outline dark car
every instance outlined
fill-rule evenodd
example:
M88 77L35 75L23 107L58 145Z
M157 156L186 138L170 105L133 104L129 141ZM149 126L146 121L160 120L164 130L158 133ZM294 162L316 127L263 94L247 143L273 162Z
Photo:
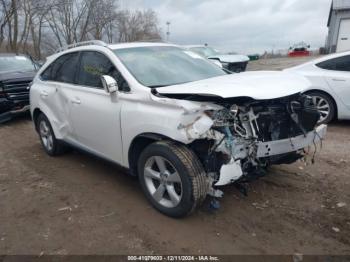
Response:
M29 109L29 86L35 75L38 67L32 60L32 59L24 55L9 54L0 54L0 123L10 120L13 116L27 112Z

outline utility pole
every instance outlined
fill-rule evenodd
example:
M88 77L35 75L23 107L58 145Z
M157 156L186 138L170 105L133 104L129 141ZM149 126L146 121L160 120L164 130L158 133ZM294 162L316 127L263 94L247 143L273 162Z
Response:
M166 23L167 27L166 38L167 38L167 42L169 42L170 34L170 24L171 24L168 20Z

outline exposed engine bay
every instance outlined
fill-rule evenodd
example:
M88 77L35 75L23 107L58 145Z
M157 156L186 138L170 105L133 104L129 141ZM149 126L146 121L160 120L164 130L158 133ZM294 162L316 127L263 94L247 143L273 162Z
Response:
M205 110L205 116L200 117L193 125L182 126L178 129L186 129L190 137L201 133L200 138L191 143L190 147L194 150L201 160L207 173L211 177L213 186L220 186L239 181L246 181L264 174L267 166L275 164L290 164L305 156L305 148L320 142L326 133L326 125L317 126L320 115L311 97L300 94L269 100L256 100L247 98L225 99L218 99L214 102L223 108L219 110ZM181 97L181 99L196 101L206 99L198 96ZM217 196L217 190L213 190L212 195ZM210 128L204 134L206 127Z

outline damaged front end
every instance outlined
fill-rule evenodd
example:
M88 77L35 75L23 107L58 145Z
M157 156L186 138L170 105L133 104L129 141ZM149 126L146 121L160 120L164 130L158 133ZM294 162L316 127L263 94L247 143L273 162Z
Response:
M326 133L326 125L316 126L320 116L311 98L305 95L296 94L291 96L268 100L255 100L248 98L242 98L228 99L215 101L215 105L220 105L220 109L204 110L197 117L195 121L179 125L178 129L186 133L189 139L195 140L189 145L201 160L213 186L221 186L240 181L245 181L265 173L266 167L275 164L290 164L305 156L305 147L314 146L322 140ZM212 188L211 195L218 196L217 191ZM187 111L187 115L192 113Z

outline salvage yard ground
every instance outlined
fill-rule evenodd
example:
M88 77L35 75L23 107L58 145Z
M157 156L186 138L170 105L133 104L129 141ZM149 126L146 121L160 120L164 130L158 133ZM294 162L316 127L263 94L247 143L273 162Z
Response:
M336 122L330 125L328 134L322 150L317 153L315 165L306 166L301 162L288 166L277 166L270 169L269 175L250 184L247 198L243 196L232 185L224 188L225 196L221 202L221 209L215 213L210 213L203 208L186 219L172 219L160 214L150 206L143 195L136 179L128 176L125 171L112 164L84 153L74 151L58 158L51 158L44 153L29 118L23 117L0 126L0 254L178 254L350 254L350 122ZM250 70L279 69L303 62L306 58L298 59L283 58L257 61L249 65Z

